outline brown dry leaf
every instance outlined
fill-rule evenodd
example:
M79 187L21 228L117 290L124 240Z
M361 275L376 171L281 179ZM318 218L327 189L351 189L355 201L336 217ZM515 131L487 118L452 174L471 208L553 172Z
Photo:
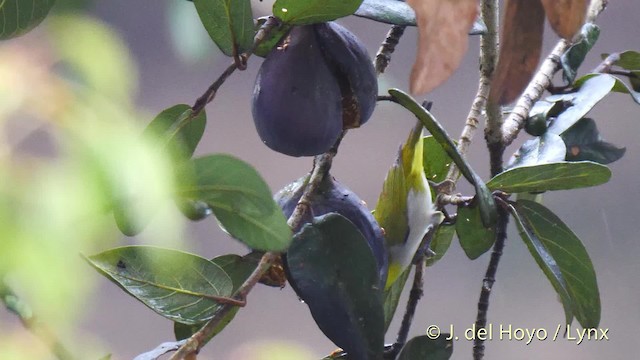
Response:
M570 41L573 37L583 25L589 3L587 0L542 0L542 4L550 24L554 31L561 37Z
M458 67L467 49L468 34L477 16L478 8L476 0L407 0L408 4L413 8L416 14L419 34L417 56L410 76L410 91L415 94L423 94L442 84Z
M507 0L504 13L500 52L496 70L493 77L489 99L493 103L505 104L513 101L520 95L531 79L539 61L541 50L544 26L544 10L539 0Z

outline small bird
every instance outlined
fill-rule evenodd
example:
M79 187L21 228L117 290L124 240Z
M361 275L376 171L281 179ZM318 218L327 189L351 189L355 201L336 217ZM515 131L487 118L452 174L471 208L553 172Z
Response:
M398 156L387 175L373 215L385 232L385 244L387 248L389 265L385 289L389 288L410 265L426 233L433 227L438 226L443 219L443 214L435 209L429 185L424 173L422 124L418 122L416 126L412 129L406 142L399 150Z

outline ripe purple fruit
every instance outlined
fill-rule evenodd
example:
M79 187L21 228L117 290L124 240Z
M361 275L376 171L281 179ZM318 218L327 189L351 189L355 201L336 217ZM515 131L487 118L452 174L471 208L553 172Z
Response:
M273 150L292 156L312 156L326 152L335 142L343 129L358 127L369 119L375 107L377 92L377 82L374 68L364 46L351 32L335 22L294 27L267 56L259 71L254 88L252 110L255 126L262 141Z
M387 276L387 256L384 244L383 232L364 202L352 191L335 180L331 175L326 175L317 192L310 200L312 216L316 217L333 212L340 214L353 223L367 241L377 262L382 287ZM309 176L307 175L279 191L275 196L275 200L282 209L287 218L291 215L306 188ZM307 221L312 221L311 217Z

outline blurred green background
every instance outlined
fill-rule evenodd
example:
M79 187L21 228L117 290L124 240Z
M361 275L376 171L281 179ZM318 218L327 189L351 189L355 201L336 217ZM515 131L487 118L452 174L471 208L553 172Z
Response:
M209 258L226 253L246 253L246 249L223 233L212 218L196 223L184 223L173 205L158 203L171 188L167 166L151 145L141 142L138 136L144 126L163 109L179 103L192 103L230 63L208 38L191 3L183 0L93 1L61 0L40 27L23 37L0 43L0 178L0 271L17 268L29 270L11 272L7 282L33 304L35 310L70 348L89 360L113 352L113 359L128 359L173 338L171 322L155 314L96 273L78 255L95 253L119 244L150 243L182 248ZM640 320L639 247L637 215L640 210L640 193L636 189L640 172L640 109L627 94L611 94L591 112L606 140L627 148L626 157L612 164L613 180L600 187L546 195L544 203L573 228L586 245L597 271L602 301L602 328L609 328L609 341L576 344L570 341L487 341L487 359L600 358L635 359L636 327ZM288 287L282 290L260 286L251 293L248 306L240 311L233 323L206 347L202 358L241 359L319 359L336 348L319 331L305 306ZM251 58L248 70L232 75L207 110L209 125L196 154L228 152L256 166L274 192L311 169L311 158L291 158L268 150L255 133L250 110L252 87L261 59ZM544 328L551 334L564 316L555 293L512 228L490 302L489 323L524 328ZM333 174L368 203L375 204L386 173L414 120L397 106L382 102L366 126L348 134L334 163ZM488 257L487 253L472 263L455 243L440 263L426 270L425 294L410 333L422 335L431 324L463 331L474 323L477 299ZM459 134L477 87L478 37L473 37L463 64L449 81L426 97L434 103L433 112L453 136ZM599 54L640 48L638 21L640 1L613 2L598 20L603 33L580 72L586 73L600 61ZM161 209L145 232L136 238L122 238L105 209L108 194L142 189L149 209ZM0 359L51 358L46 349L6 311L0 309ZM414 59L416 29L408 29L381 81L381 89L392 87L408 88L408 72ZM340 21L359 35L373 55L386 34L388 26L352 17ZM468 156L481 175L488 176L487 153L479 132ZM472 341L456 341L453 359L470 359ZM271 1L254 2L254 15L267 15ZM545 54L555 45L556 35L546 29ZM524 135L507 153L512 153L525 139ZM461 183L460 192L472 191Z

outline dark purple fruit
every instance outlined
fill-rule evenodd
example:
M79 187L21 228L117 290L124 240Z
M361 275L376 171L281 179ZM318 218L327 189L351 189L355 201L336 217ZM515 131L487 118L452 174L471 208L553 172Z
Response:
M377 83L374 68L365 48L353 34L336 23L319 24L293 27L290 31L267 56L257 76L253 94L252 113L258 134L265 144L274 150L292 156L309 156L321 154L329 150L343 129L358 127L369 119L374 109L377 93Z
M372 114L376 104L378 88L375 69L365 47L355 35L340 25L334 22L314 25L323 54L333 70L340 85L343 105L343 129L356 128L367 122Z
M331 175L327 175L321 184L318 191L310 200L312 216L315 217L334 212L343 216L353 223L367 241L377 262L382 285L387 278L387 257L382 230L364 202L353 192L335 180ZM286 217L290 217L306 187L309 178L308 174L279 191L275 196L275 200L282 209ZM307 222L311 221L312 217L308 217Z

